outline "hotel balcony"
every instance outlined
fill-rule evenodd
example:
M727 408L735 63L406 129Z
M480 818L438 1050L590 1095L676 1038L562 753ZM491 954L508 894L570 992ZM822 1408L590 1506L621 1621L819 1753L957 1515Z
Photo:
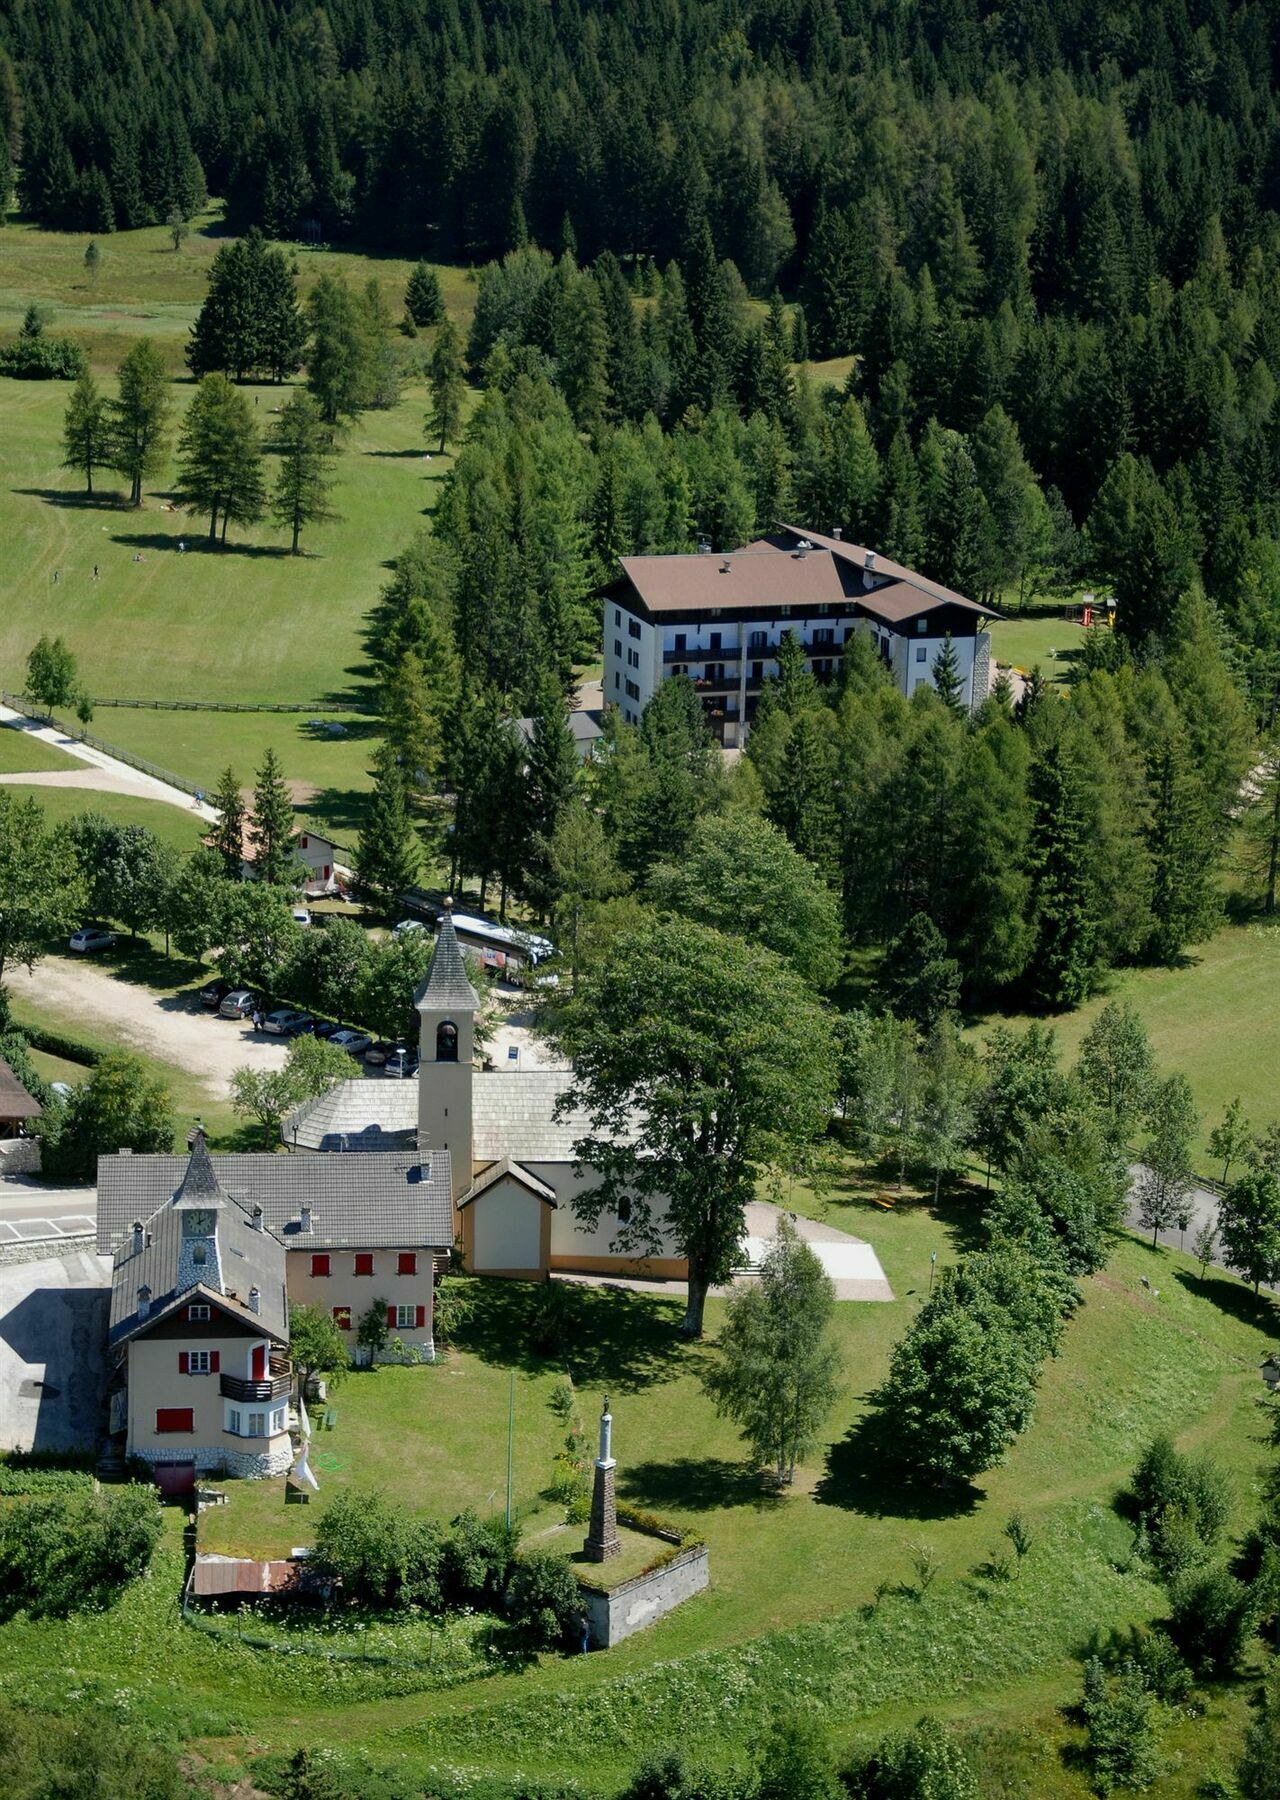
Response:
M264 1402L288 1397L292 1389L293 1375L292 1364L288 1358L273 1354L269 1361L269 1376L260 1380L244 1379L224 1373L220 1374L220 1392L223 1397L244 1402Z

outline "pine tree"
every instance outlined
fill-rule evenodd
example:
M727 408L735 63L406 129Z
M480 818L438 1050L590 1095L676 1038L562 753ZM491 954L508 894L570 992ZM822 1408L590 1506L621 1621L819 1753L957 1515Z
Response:
M554 883L550 866L550 848L560 816L572 800L579 782L580 764L558 683L543 681L534 712L525 772L528 822L534 838L529 868L531 896L544 914L554 897Z
M261 448L252 413L245 396L237 391L225 375L215 373L203 377L192 399L179 436L179 472L176 492L191 513L208 512L210 519L209 542L217 545L221 519L221 541L225 543L228 522L251 523L262 516L264 505Z
M427 423L428 433L433 440L438 439L438 452L444 455L448 442L456 439L460 430L466 383L458 336L452 321L446 317L439 326L428 366L428 374L432 397L432 407Z
M130 505L141 505L143 480L154 476L163 468L167 452L167 425L172 400L162 356L150 338L141 338L128 352L117 370L118 396L111 409L113 467L130 482Z
M214 372L233 375L238 382L253 372L266 373L277 382L296 372L301 363L305 331L297 304L296 281L282 251L268 246L258 230L250 230L242 239L221 247L210 270L208 292L189 338L187 364L197 377Z
M341 277L322 275L306 301L306 314L310 330L307 354L307 385L318 406L322 420L331 427L352 418L368 404L372 374L369 336L360 304Z
M600 432L610 400L607 363L609 338L605 316L597 285L592 275L584 272L572 278L557 318L556 337L559 382L577 426L595 438Z
M423 259L415 265L407 284L404 299L405 309L416 327L425 328L439 324L445 315L439 281L435 272Z
M63 428L63 466L84 474L86 481L86 493L93 495L93 468L112 465L114 451L109 403L100 395L96 382L86 370L77 380L68 399Z
M268 448L281 459L270 500L271 515L277 525L292 532L291 554L298 555L302 525L332 521L339 516L327 504L333 487L331 434L322 421L314 401L304 390L297 390L282 410Z
M1280 743L1273 743L1265 748L1254 773L1244 825L1246 862L1249 872L1257 883L1263 911L1270 918L1277 911L1277 887L1280 882Z
M835 875L839 846L836 757L830 725L830 715L822 711L805 710L795 720L785 751L778 786L770 798L767 815L787 836L796 849L830 878Z
M248 819L252 866L258 879L270 886L295 888L302 879L303 868L295 853L294 807L275 751L269 747L258 770Z
M1027 859L1030 877L1033 938L1026 977L1036 1002L1053 1010L1075 1006L1089 993L1094 978L1096 931L1093 896L1089 879L1084 809L1078 779L1061 739L1052 741L1034 758L1027 783L1031 812Z
M857 400L851 396L846 398L834 420L825 486L830 517L827 525L841 526L850 540L856 543L868 543L874 532L881 479L879 462L863 412Z
M246 811L239 779L229 765L220 775L217 787L208 799L219 815L205 842L222 860L224 874L230 880L240 880L245 855L244 846Z
M356 873L360 886L369 895L395 901L417 881L421 863L421 848L410 817L407 784L394 749L386 742L379 748L373 769L374 785L365 824L359 836L356 857Z
M949 630L944 636L942 645L934 661L932 669L933 684L938 697L949 710L962 715L965 711L963 696L964 685L959 670L958 659L954 643Z
M1151 913L1154 924L1149 946L1151 954L1163 962L1173 962L1187 944L1206 937L1222 910L1215 883L1218 849L1199 781L1189 767L1184 747L1177 737L1168 734L1154 746L1147 762L1152 805L1148 837L1153 873Z

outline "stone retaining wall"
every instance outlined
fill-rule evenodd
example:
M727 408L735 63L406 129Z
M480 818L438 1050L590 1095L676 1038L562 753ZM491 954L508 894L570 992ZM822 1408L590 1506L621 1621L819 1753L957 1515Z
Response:
M82 1234L62 1234L57 1237L0 1243L0 1265L13 1265L62 1258L74 1252L94 1251L96 1237L90 1232ZM109 1267L109 1259L102 1258L104 1268Z
M130 1452L154 1468L161 1465L194 1463L197 1473L251 1479L280 1475L288 1471L295 1459L291 1445L287 1440L281 1447L261 1452L240 1452L217 1447L197 1447L185 1451L142 1450Z
M706 1546L699 1545L682 1552L658 1569L636 1577L608 1591L584 1585L584 1601L591 1643L595 1648L607 1648L651 1624L690 1597L706 1588L709 1581L709 1560Z
M21 1174L38 1174L41 1169L41 1141L36 1138L20 1137L0 1140L0 1178Z

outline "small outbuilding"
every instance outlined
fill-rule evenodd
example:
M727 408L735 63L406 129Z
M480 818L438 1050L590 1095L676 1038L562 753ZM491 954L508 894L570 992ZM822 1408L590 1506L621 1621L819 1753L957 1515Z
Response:
M33 1120L42 1116L42 1106L21 1083L8 1062L0 1057L0 1139L10 1139L29 1136Z

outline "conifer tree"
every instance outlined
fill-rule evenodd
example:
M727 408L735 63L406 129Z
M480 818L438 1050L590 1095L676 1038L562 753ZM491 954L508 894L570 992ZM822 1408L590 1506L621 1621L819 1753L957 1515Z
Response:
M92 375L86 370L77 380L68 399L63 428L63 466L83 474L86 480L86 493L93 495L93 468L111 465L113 458L110 407L100 392Z
M559 382L577 426L595 438L603 425L610 398L608 379L608 330L597 284L591 274L584 272L571 279L557 318L556 336Z
M1254 773L1251 793L1244 821L1246 863L1256 886L1263 912L1270 918L1277 911L1277 887L1280 882L1280 743L1273 742L1265 747Z
M246 811L238 776L229 765L219 777L217 788L210 797L210 803L219 815L206 841L222 859L224 871L229 879L239 879L244 855L244 835Z
M795 720L787 744L777 785L769 800L768 816L786 835L795 848L828 877L834 877L838 855L837 764L830 726L830 715L820 710L805 710Z
M550 847L561 814L571 802L579 782L580 764L558 684L544 679L533 715L525 772L527 818L534 840L529 862L531 896L544 913L553 898L554 886L550 866Z
M965 711L963 700L963 681L959 671L958 659L954 643L949 630L944 636L941 648L935 658L931 671L935 690L941 702L951 711L959 714Z
M1173 961L1186 945L1207 935L1222 909L1215 885L1218 848L1199 781L1190 768L1182 742L1170 733L1154 746L1147 762L1152 806L1148 837L1153 873L1151 954L1163 962Z
M327 503L333 487L331 434L322 421L314 401L304 389L296 391L281 411L269 448L280 460L270 500L271 516L278 526L292 533L291 554L298 555L300 534L303 525L331 521L339 517Z
M1031 811L1027 861L1030 876L1033 941L1028 962L1028 982L1037 1003L1054 1010L1076 1005L1090 992L1095 972L1096 919L1088 867L1085 816L1078 778L1060 738L1048 743L1033 760L1027 782Z
M219 520L224 544L229 522L252 523L262 516L265 496L258 433L246 397L235 389L225 375L216 372L202 378L191 401L179 435L177 493L191 513L208 512L210 520L209 541L215 545L219 542Z
M268 748L258 769L248 819L252 866L258 879L270 886L294 888L302 881L303 868L295 853L296 839L293 803L274 749Z
M449 442L456 439L460 430L466 383L458 336L452 321L446 316L439 326L428 365L428 374L433 404L426 424L428 433L433 440L438 440L438 452L443 455Z
M410 817L407 784L394 749L389 743L382 744L375 759L373 793L365 823L359 837L356 856L356 874L361 888L369 895L395 901L417 881L421 863L421 849Z
M439 280L435 272L424 260L420 260L411 272L406 288L404 300L406 311L416 327L425 328L439 324L443 318L444 312Z
M307 385L326 425L333 427L352 418L368 404L372 374L369 333L360 303L340 276L322 275L306 301L306 314L310 332L307 350Z
M111 408L113 467L130 482L130 505L141 505L143 481L156 475L163 468L167 452L167 428L171 398L162 356L150 338L140 338L127 353L117 370L118 396Z
M190 335L186 362L197 378L214 371L232 375L238 381L257 371L278 382L295 373L301 364L304 332L297 302L295 278L281 250L268 246L260 232L251 229L242 239L221 247L210 270L208 293Z

